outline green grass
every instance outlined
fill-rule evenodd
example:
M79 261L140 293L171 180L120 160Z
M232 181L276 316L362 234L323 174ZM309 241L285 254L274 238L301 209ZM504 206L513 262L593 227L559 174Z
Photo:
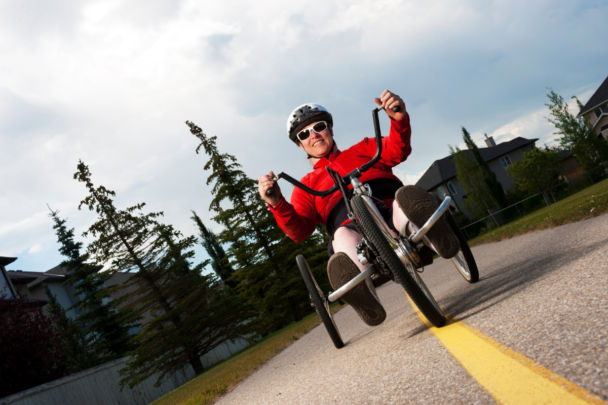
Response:
M479 236L469 241L471 247L487 243L497 242L531 232L555 227L597 216L602 214L608 211L608 179L607 179L555 203L532 213L522 218L497 228L489 232Z
M214 402L260 368L271 359L289 346L316 326L322 322L319 316L316 312L307 316L301 321L293 323L278 331L273 333L251 346L209 369L204 373L194 378L185 384L153 402L152 405L171 405L175 404L196 405L210 404ZM331 308L333 314L342 308L335 303ZM328 338L327 344L332 344Z

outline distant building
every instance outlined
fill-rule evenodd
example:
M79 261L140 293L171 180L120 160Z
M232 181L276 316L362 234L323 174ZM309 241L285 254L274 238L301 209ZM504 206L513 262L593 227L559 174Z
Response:
M598 135L603 137L608 140L608 76L583 107L577 116L578 117L584 116L587 117Z
M488 147L479 149L481 156L495 174L497 179L502 185L504 191L506 192L513 187L513 180L509 178L506 170L512 163L523 159L523 154L535 148L535 142L539 139L529 139L518 137L510 141L504 142L497 145L492 137L486 136L485 142ZM418 181L416 185L439 196L448 195L452 198L452 206L458 210L470 216L462 207L464 200L465 193L456 176L456 168L451 155L434 162ZM574 156L568 151L560 151L564 161L564 168L561 175L568 179L580 173L580 167ZM465 150L460 153L466 153L472 158L471 152Z

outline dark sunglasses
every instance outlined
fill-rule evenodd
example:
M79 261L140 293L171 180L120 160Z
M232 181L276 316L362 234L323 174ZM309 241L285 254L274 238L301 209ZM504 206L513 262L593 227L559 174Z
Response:
M297 134L297 138L302 142L308 138L309 138L311 134L311 130L315 132L315 133L319 133L325 130L328 126L326 122L324 121L320 121L315 124L310 128L305 129L301 131Z

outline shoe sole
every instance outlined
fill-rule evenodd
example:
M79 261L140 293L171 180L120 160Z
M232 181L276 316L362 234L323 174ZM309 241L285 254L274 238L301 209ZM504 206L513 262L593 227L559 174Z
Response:
M428 193L419 187L413 186L404 186L397 191L395 198L399 206L410 221L418 227L422 227L439 206L436 200ZM444 258L450 258L456 255L459 251L460 247L457 237L449 226L443 214L440 218L426 234L426 236L437 250L437 253Z
M383 307L374 296L367 285L365 280L357 285L340 298L350 304L362 320L369 326L376 326L382 323L386 318L386 312ZM358 268L346 254L342 252L338 252L330 258L328 266L328 274L330 282L335 291L361 273Z

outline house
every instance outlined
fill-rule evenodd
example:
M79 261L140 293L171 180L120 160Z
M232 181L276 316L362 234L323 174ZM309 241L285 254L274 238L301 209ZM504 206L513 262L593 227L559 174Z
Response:
M77 309L68 309L73 304L79 300L74 295L74 288L63 284L69 276L67 272L61 266L57 266L45 272L41 272L17 270L9 270L6 272L16 291L22 298L41 301L45 306L48 299L44 289L44 284L48 285L49 289L56 297L61 306L66 310L66 314L74 320L79 314Z
M14 298L18 296L17 290L15 288L10 279L5 266L10 264L18 258L4 257L0 257L0 297L7 298Z
M478 148L481 156L495 174L497 179L502 185L505 192L512 188L513 180L509 178L506 169L515 161L523 159L523 154L535 148L535 144L538 139L529 139L518 137L510 141L504 142L497 145L492 137L485 136L486 148ZM465 194L456 176L456 168L451 155L442 159L435 161L416 183L417 186L441 196L448 195L452 198L452 205L459 211L466 213L462 208ZM574 156L568 151L560 151L564 161L564 168L561 175L567 178L580 174L580 167ZM466 150L460 153L467 153L472 158L470 151Z
M608 140L608 76L583 107L577 116L577 117L585 116L589 120L598 136L598 137L602 136Z

